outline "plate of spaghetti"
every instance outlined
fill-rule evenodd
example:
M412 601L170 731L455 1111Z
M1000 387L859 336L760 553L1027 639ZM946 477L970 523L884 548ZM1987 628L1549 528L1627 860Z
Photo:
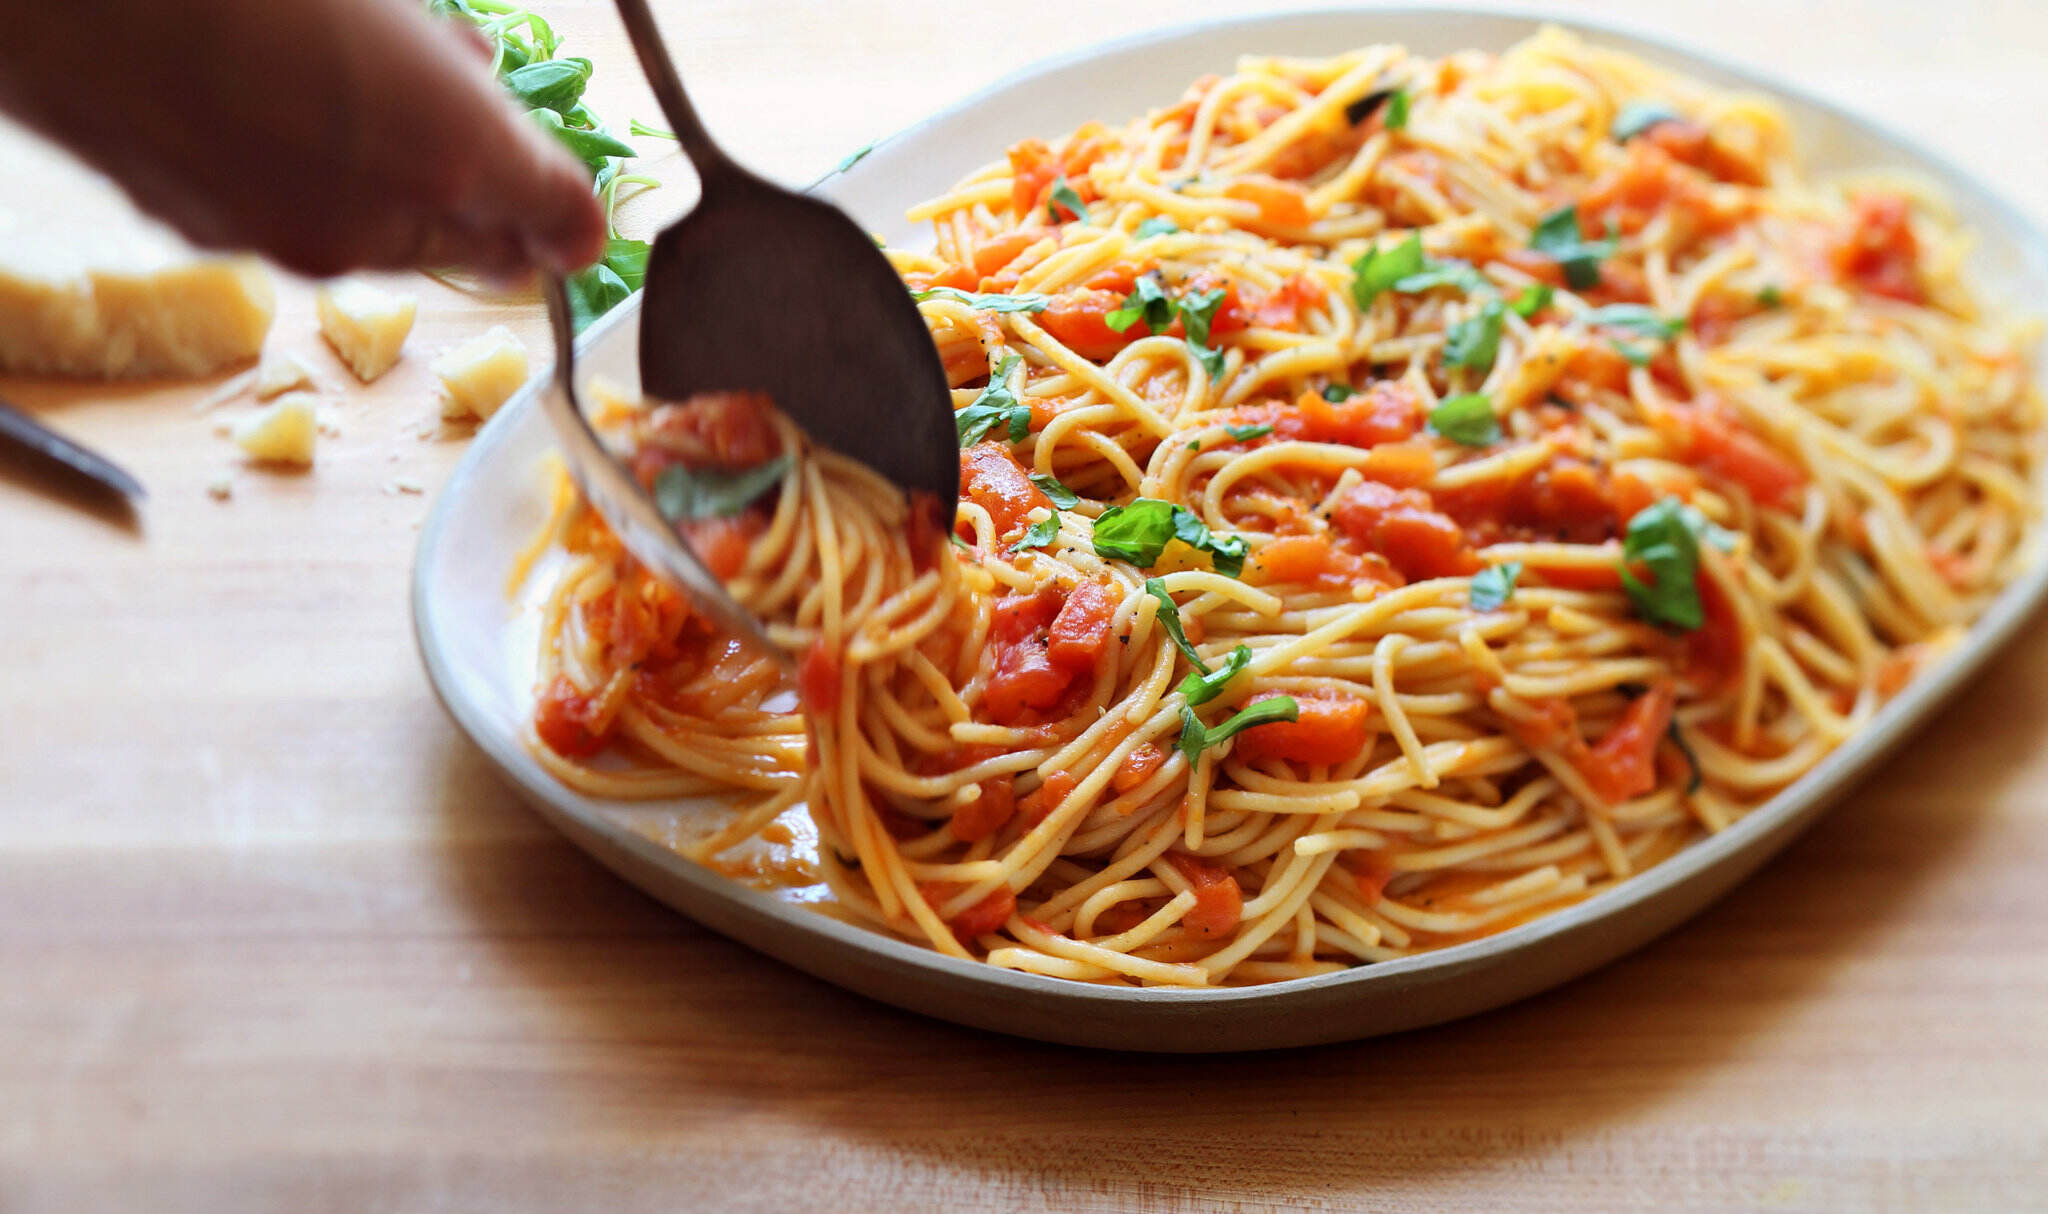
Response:
M1655 937L1734 887L1955 690L2040 601L2037 328L2002 302L2048 296L2048 246L2016 213L1934 157L1789 89L1640 38L1485 14L1302 14L1174 30L1034 69L870 150L815 187L876 230L928 323L954 389L963 495L951 520L806 437L754 393L643 402L635 382L637 313L626 305L581 338L595 420L695 548L798 661L798 676L721 634L631 560L557 469L531 398L487 425L439 500L421 541L413 606L428 673L456 721L554 824L628 879L717 930L852 990L959 1022L1072 1044L1193 1051L1278 1047L1396 1031L1486 1009L1573 977Z

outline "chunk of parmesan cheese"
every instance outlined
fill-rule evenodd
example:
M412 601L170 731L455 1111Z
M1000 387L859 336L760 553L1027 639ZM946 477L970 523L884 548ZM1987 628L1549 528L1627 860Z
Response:
M264 356L257 373L253 391L258 400L268 400L290 390L313 387L315 382L312 371L297 355L287 352L274 352Z
M321 333L358 379L367 384L384 374L396 362L414 321L418 301L412 296L390 292L362 280L346 279L323 286L317 293L316 306Z
M273 320L275 295L267 269L251 258L202 255L166 227L143 216L113 184L43 140L0 122L0 324L0 370L99 378L150 375L202 376L256 356Z
M231 432L232 440L257 461L304 466L313 462L318 426L317 398L305 392L292 392L280 397L268 406L252 412L236 421Z
M470 416L481 420L490 418L528 378L528 354L521 340L502 324L439 355L430 366L440 381L443 418L455 419Z

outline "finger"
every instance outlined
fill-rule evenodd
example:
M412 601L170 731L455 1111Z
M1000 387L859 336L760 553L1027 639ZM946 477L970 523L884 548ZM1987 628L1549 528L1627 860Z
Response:
M602 252L605 230L602 209L593 192L589 171L551 135L506 107L503 155L487 161L495 169L484 181L463 218L479 230L510 230L518 233L531 263L563 273L591 264Z
M466 21L450 18L446 23L457 32L458 37L475 55L478 59L487 64L495 58L495 49L491 41L477 29Z
M458 225L441 225L428 229L414 264L429 267L461 267L495 280L511 281L529 266L527 251L518 233L507 229L480 230Z

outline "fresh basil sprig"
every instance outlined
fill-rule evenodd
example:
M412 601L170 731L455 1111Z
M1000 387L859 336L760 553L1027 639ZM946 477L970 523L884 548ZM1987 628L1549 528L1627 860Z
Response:
M555 56L560 41L545 18L500 0L428 0L427 9L431 14L465 22L491 46L491 69L514 99L527 107L531 119L545 128L591 170L595 189L607 199L607 217L619 178L619 158L637 156L637 150L612 135L582 101L594 67L588 58ZM568 277L567 290L573 326L578 332L637 290L644 278L647 251L644 242L620 241L614 232L602 260ZM634 124L634 133L670 134ZM641 184L653 184L652 179L634 179Z
M565 58L531 62L504 74L503 83L521 103L532 109L548 109L565 115L578 104L592 73L593 64L586 58Z
M633 290L618 272L601 261L566 278L564 284L573 328L579 333L592 322L629 297Z

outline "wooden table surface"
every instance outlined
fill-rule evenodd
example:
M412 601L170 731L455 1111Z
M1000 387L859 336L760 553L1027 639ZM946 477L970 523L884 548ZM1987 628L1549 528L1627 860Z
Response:
M1939 722L1735 897L1638 955L1552 994L1470 1021L1384 1040L1288 1053L1181 1059L1084 1053L953 1028L843 994L705 932L609 877L526 811L436 707L410 643L406 588L417 528L464 440L438 432L425 364L436 349L501 319L539 343L531 304L482 304L422 281L422 313L405 362L377 386L334 394L343 429L306 476L236 470L233 499L213 502L203 487L237 459L191 406L201 388L100 388L0 379L0 392L127 462L153 490L139 528L123 530L58 504L0 465L0 1211L201 1210L1416 1208L2016 1209L2048 1201L2048 628L2035 630ZM705 0L663 6L708 119L750 160L793 182L1014 66L1104 37L1250 6L1200 0L1115 5L1049 0L1005 12L968 4ZM2030 1L1648 4L1611 1L1554 7L1629 22L1784 74L1938 144L2038 216L2047 212L2048 8ZM622 36L598 0L536 0L597 71L599 112L653 118ZM343 376L314 338L306 290L287 289L272 340L307 350L337 389Z

